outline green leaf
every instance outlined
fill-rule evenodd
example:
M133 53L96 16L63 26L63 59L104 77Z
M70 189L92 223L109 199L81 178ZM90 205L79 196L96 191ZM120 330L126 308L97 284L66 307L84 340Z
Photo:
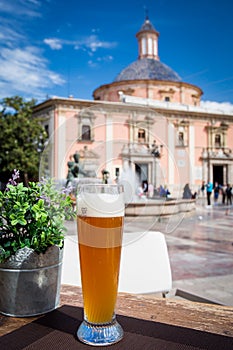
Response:
M27 220L23 219L25 218L20 218L18 221L19 224L24 226L25 225L27 224Z
M11 221L11 225L15 226L16 225L19 223L18 219L15 219Z

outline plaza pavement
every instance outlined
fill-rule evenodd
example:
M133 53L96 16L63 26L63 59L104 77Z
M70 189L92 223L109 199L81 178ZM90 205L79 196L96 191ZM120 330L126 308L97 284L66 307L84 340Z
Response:
M137 232L145 233L149 230L162 232L165 236L168 248L169 255L172 273L173 287L168 296L175 297L175 290L180 289L190 293L228 305L233 305L233 206L227 213L227 207L220 204L214 205L210 208L206 206L206 199L202 198L197 200L196 210L191 213L177 215L168 219L159 218L145 218L139 217L133 218L126 217L124 232L129 233ZM62 283L69 284L80 285L80 277L78 272L76 222L70 221L66 223L68 230L66 236L63 268L62 277Z

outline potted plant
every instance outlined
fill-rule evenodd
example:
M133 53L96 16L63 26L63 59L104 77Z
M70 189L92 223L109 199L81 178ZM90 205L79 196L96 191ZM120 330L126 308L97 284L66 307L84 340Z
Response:
M29 182L28 187L19 181L19 171L14 170L12 177L9 181L4 191L0 191L0 312L7 315L19 317L38 315L52 310L59 305L60 286L65 227L65 220L74 217L74 212L72 202L66 188L60 191L53 180L49 179L44 179L39 182Z

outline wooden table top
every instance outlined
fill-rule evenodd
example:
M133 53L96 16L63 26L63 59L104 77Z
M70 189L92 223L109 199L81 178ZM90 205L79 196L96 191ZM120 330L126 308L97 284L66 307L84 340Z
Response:
M233 338L233 307L207 304L192 302L184 300L168 298L167 299L145 296L120 293L118 295L116 314L152 321L164 323L171 325L185 327L192 329L204 331L216 334L224 335ZM61 289L61 294L60 305L69 305L82 307L82 297L81 288L79 287L67 285L63 285ZM0 317L0 336L4 335L21 327L22 326L28 324L39 317L19 318L9 317L2 315Z

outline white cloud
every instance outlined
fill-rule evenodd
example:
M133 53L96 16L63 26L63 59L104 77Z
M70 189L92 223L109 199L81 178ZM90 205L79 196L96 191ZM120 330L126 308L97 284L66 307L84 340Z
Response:
M57 85L61 85L65 83L62 77L48 68L49 62L44 57L44 53L41 48L30 45L31 39L27 33L27 29L31 22L28 20L41 16L41 5L51 0L22 0L0 0L0 98L15 95L21 95L38 98L38 97L45 96L45 92ZM58 42L50 43L54 47L59 46Z
M111 62L113 59L114 58L110 55L106 55L108 56L98 57L97 57L96 61L92 60L89 60L88 63L89 67L94 68L98 67L101 64L99 63L105 62L103 63Z
M99 54L100 49L104 50L114 48L117 44L113 42L101 40L98 36L99 29L92 30L92 34L77 40L68 40L57 37L46 37L43 42L48 47L36 46L42 44L33 40L33 31L31 25L33 19L41 17L43 13L43 6L51 0L0 0L0 98L15 95L32 96L36 98L45 94L56 86L62 85L66 83L61 75L49 69L50 62L44 56L44 50L49 48L53 50L61 50L64 46L68 46L72 47L76 50L82 50L91 58L88 63L89 67L97 67L102 62L108 62L113 59L111 55L105 55L97 57L97 51Z
M100 32L100 29L98 28L94 28L90 31L93 33L97 33Z
M40 5L40 1L36 0L26 0L26 2L31 3L36 5Z
M97 63L91 60L88 61L88 66L92 68L95 68L99 65Z
M56 38L48 38L44 39L44 43L48 45L51 49L56 50L61 49L64 45L73 46L75 50L80 50L87 51L90 55L95 52L99 49L101 48L105 49L109 49L113 48L117 46L117 43L115 42L101 41L98 37L97 35L91 35L82 39L73 41L69 40L62 39Z
M221 102L223 103L212 101L201 101L201 107L208 109L217 110L227 112L232 112L233 114L233 104L232 104L228 102Z
M62 48L62 44L60 40L55 38L54 39L52 38L50 39L44 39L44 43L48 45L52 50L60 50Z
M37 10L41 7L42 2L39 0L20 0L14 1L4 0L0 0L0 12L5 13L6 13L15 17L19 17L23 16L23 18L28 17L40 17L41 13Z
M5 93L2 97L7 96L9 91L11 91L10 95L26 93L32 95L40 95L42 89L51 87L54 85L60 85L64 83L63 79L57 74L47 69L47 62L41 55L40 50L31 46L29 46L22 49L18 48L11 49L7 48L2 49L0 53L0 82L1 94Z
M91 49L92 52L94 52L99 48L103 48L107 49L112 48L116 46L116 42L108 42L99 40L97 36L95 35L91 35L85 39L83 43L87 48Z
M111 62L113 60L113 56L109 55L106 55L108 56L98 57L97 60L99 62Z
M4 43L5 45L6 46L13 45L18 42L20 41L24 41L24 35L18 31L16 31L10 27L9 27L5 25L5 27L1 22L0 27L0 42Z

